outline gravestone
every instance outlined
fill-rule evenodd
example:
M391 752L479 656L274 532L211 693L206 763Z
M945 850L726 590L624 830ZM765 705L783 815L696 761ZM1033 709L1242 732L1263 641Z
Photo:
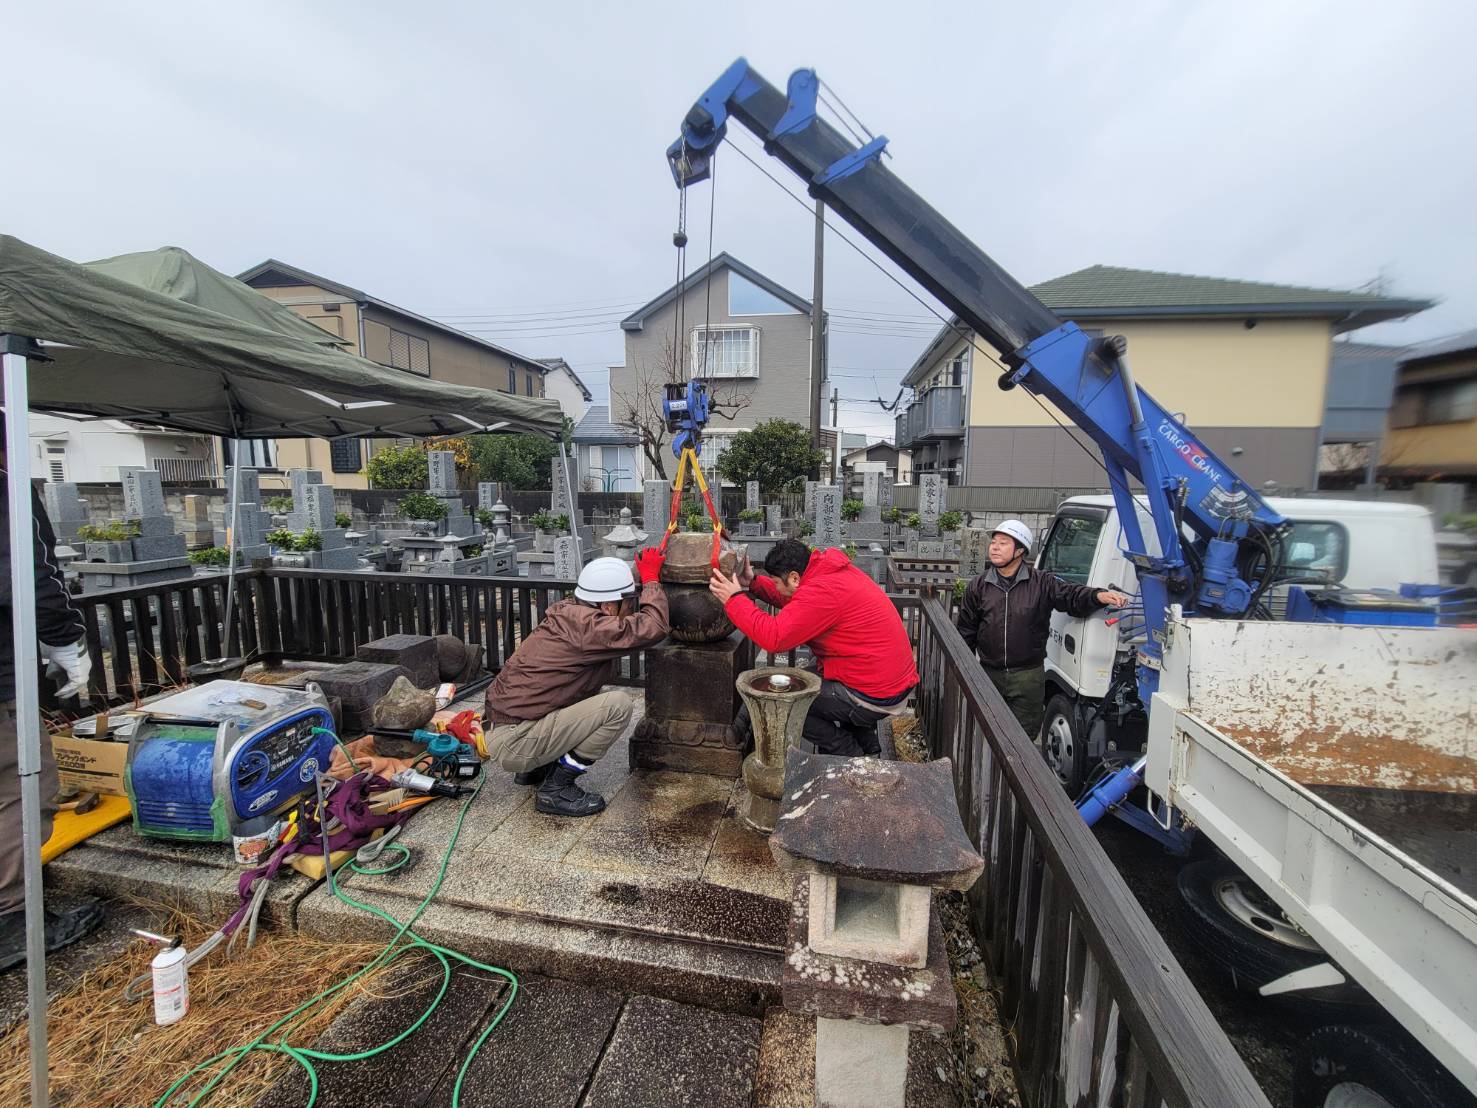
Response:
M782 529L782 510L780 504L770 504L765 507L766 519L766 529L771 534L779 534Z
M225 528L235 528L235 544L244 564L271 556L265 537L266 533L272 529L271 514L262 509L258 470L251 468L228 467L226 475L227 503L225 517ZM233 489L236 494L235 503L230 499Z
M819 548L839 546L842 542L841 519L841 489L835 486L820 486L815 493L815 526L814 545Z
M805 480L804 485L804 494L803 515L808 518L812 518L815 510L814 498L816 489L820 486L820 482L813 480Z
M431 495L438 497L456 496L457 492L457 485L454 453L447 451L427 451L428 469L428 489Z
M79 541L78 529L89 522L89 502L78 495L76 483L67 482L47 482L44 487L44 498L47 514L51 521L58 543L75 546Z
M478 482L478 509L491 511L500 501L497 483L493 482Z
M159 472L140 467L120 467L120 478L123 488L124 520L137 526L137 537L127 540L85 544L85 559L73 567L82 579L84 591L138 586L191 577L193 572L188 561L184 536L175 533L175 523L166 511Z
M585 522L579 506L579 478L577 457L566 455L562 446L551 461L551 489L550 512L553 516L568 515L571 528L578 540L581 557L594 551L593 530Z
M758 481L747 481L745 485L745 506L747 510L751 510L760 508L760 490Z
M302 503L303 494L309 485L315 485L323 483L323 479L321 470L305 469L294 469L289 472L290 489L295 508Z
M919 510L922 534L930 537L937 536L939 532L939 519L945 508L944 478L938 474L925 474L920 477L919 492Z
M664 480L645 480L643 484L643 529L651 535L658 535L664 533L668 525L672 487L671 482Z
M207 548L214 544L214 534L209 511L209 498L199 495L185 495L184 500L185 528L182 532L188 549Z
M571 536L559 536L554 543L553 577L560 581L572 581L578 578L580 567L579 552L576 539Z
M990 534L986 529L970 527L962 530L960 545L960 576L966 579L971 579L983 572L988 563L988 547Z
M884 534L878 490L881 475L875 472L866 472L862 474L863 480L862 499L863 507L860 517L846 525L847 537L861 547L882 538Z

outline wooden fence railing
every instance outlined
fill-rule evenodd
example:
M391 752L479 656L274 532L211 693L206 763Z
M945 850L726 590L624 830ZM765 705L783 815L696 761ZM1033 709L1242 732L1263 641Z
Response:
M229 654L270 662L289 660L334 663L351 660L362 644L396 633L450 634L486 648L487 667L496 672L542 618L550 605L571 591L574 583L541 578L466 577L274 569L237 572L236 603L229 630L225 625L227 575L220 573L161 584L72 597L82 611L93 669L90 685L93 702L117 706L186 682L188 665ZM639 686L644 680L640 651L619 660L616 681ZM43 682L43 708L58 708L49 682Z
M984 872L970 893L971 921L998 989L999 1010L1013 1048L1018 1088L1026 1108L1080 1108L1101 1104L1195 1108L1267 1105L1267 1100L1167 947L954 628L940 599L897 598L914 631L920 675L919 714L932 756L952 758L958 807L970 837L986 860Z

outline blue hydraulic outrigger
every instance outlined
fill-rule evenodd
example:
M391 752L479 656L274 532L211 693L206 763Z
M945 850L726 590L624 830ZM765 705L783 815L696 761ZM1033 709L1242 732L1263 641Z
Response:
M1000 356L1007 368L998 383L1003 390L1018 386L1049 401L1089 436L1100 450L1140 586L1147 635L1136 656L1137 693L1145 707L1157 688L1168 608L1178 604L1185 613L1235 618L1252 615L1278 571L1288 523L1165 408L1135 384L1121 337L1095 338L1055 314L892 173L880 160L887 139L880 136L857 148L817 113L819 81L813 69L796 70L783 94L740 58L693 104L666 156L679 189L707 179L713 155L733 119L760 138L766 150L805 181L807 188L948 307ZM1154 546L1146 542L1129 482L1141 482L1153 524ZM1128 793L1130 768L1103 783ZM1196 540L1182 541L1186 526Z

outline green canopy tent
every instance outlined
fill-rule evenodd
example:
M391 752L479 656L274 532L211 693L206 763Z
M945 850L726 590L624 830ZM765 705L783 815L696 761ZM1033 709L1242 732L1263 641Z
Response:
M85 267L0 235L0 353L8 440L19 447L10 453L7 479L10 549L23 552L32 545L28 412L31 408L71 416L133 420L232 438L367 435L435 435L503 430L558 435L562 424L557 402L436 383L359 358L299 330L249 298L218 296L219 286L156 269L136 283L117 274L138 271L123 257ZM40 828L40 726L34 579L28 557L12 557L11 589L19 769L21 775L27 936L27 978L32 1104L47 1103L46 983Z
M232 296L220 291L231 280L193 260L189 278L159 274L158 259L169 251L124 256L89 265L70 262L9 236L0 236L0 332L38 339L52 363L36 362L29 371L31 408L65 415L133 420L233 438L380 436L439 436L493 429L557 435L561 414L557 402L432 381L314 341L316 327L238 281ZM199 296L203 307L176 295ZM218 281L202 281L208 270Z

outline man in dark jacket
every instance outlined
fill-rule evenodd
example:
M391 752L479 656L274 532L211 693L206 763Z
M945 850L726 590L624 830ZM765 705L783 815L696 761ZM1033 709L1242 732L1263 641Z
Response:
M490 755L504 770L515 773L518 784L537 785L535 809L548 814L578 817L598 814L606 807L602 796L584 791L576 782L622 735L632 715L632 699L623 692L599 690L612 679L616 659L633 650L655 645L669 634L669 604L658 579L665 556L658 550L647 548L636 558L641 587L638 605L635 577L627 563L615 558L595 558L580 572L574 596L555 603L502 669L486 695Z
M9 540L8 478L3 423L0 423L0 586L0 972L25 961L25 901L21 787L15 697L14 615L11 589L12 555ZM41 501L32 488L33 549L23 552L34 563L35 601L40 652L47 662L47 674L60 682L59 696L86 695L90 666L81 614L70 600L55 555L55 536ZM51 952L78 940L102 923L103 913L96 901L86 901L65 911L45 911L46 949ZM49 838L57 807L58 775L49 740L43 735L40 748L41 842Z
M806 718L802 735L821 753L846 756L877 755L876 725L884 716L899 713L918 680L912 649L897 609L880 587L839 549L812 550L796 540L786 539L775 544L764 561L765 576L756 576L746 561L739 574L728 578L715 568L709 586L737 628L771 655L807 643L816 660L824 683ZM756 598L779 608L779 615L770 615L741 593L750 588ZM748 718L742 715L736 726L744 730Z
M1102 607L1123 607L1131 599L1120 592L1070 584L1051 573L1030 568L1024 563L1031 547L1032 533L1024 523L1015 519L1003 521L992 533L988 550L989 568L967 585L955 624L1028 736L1034 740L1040 728L1044 707L1044 663L1051 613L1059 610L1081 618Z

